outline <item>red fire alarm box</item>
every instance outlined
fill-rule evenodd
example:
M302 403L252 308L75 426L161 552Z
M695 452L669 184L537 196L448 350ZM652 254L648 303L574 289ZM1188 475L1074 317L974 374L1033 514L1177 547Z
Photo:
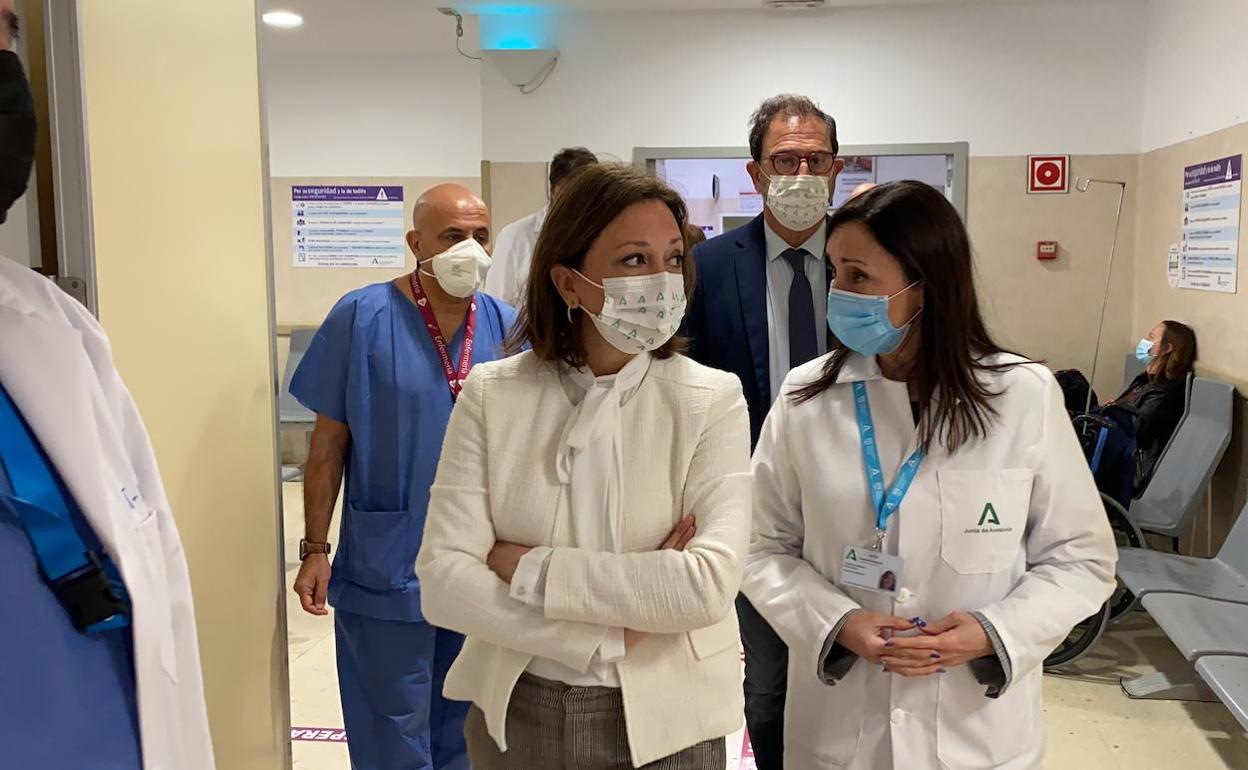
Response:
M1037 259L1042 261L1053 260L1057 259L1058 253L1058 241L1039 241L1037 244Z

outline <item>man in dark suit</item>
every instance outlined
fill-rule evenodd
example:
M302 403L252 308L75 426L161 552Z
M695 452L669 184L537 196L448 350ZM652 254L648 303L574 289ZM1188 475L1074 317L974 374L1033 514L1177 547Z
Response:
M758 193L765 197L764 212L748 224L703 243L694 251L699 281L688 315L685 332L691 341L691 356L701 363L739 375L750 414L752 441L757 441L762 424L788 370L827 352L826 296L830 278L824 252L826 237L826 214L831 188L842 167L834 119L806 97L782 94L764 101L751 118L749 142L752 159L746 166ZM746 657L746 720L759 770L783 770L783 731L788 662L787 647L744 597L738 596L737 606Z

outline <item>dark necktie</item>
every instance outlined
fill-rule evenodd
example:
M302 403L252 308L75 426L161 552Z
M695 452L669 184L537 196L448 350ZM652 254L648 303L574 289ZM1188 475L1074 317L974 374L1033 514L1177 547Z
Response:
M794 273L788 296L788 323L790 368L795 367L813 359L818 355L815 316L811 285L805 271L805 262L808 252L803 249L788 249L781 255L792 268Z

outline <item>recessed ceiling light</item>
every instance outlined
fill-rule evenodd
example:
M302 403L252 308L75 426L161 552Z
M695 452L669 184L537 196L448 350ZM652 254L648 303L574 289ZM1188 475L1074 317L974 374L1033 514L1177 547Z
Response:
M295 28L301 26L303 22L303 17L296 13L289 11L271 11L262 14L262 21L266 24L275 27L285 29Z

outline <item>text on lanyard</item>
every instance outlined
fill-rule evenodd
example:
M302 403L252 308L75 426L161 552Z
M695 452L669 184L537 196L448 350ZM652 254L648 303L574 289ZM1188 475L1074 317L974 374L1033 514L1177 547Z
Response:
M889 520L899 507L917 474L924 457L923 448L919 448L901 465L890 488L886 492L876 438L876 434L867 394L866 384L860 381L853 383L854 400L866 478L876 516L876 529L873 547L876 551L881 549Z
M443 367L450 391L452 400L456 400L470 371L477 312L477 301L475 297L471 299L464 325L464 339L458 369L454 368L448 343L442 331L419 278L417 269L411 274L410 281L413 294L427 329Z

